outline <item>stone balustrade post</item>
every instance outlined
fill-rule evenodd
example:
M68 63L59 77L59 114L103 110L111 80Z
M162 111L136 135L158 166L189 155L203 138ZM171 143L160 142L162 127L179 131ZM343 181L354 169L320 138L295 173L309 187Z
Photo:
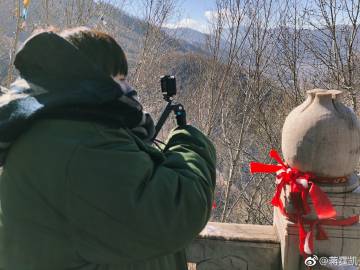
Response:
M302 172L310 172L315 176L313 180L326 194L336 211L334 219L340 220L360 215L360 196L359 177L355 170L359 166L360 144L360 126L359 121L351 109L342 104L339 99L341 91L316 89L308 92L308 97L306 101L291 112L285 121L282 134L282 153L286 162L291 168L295 168ZM347 226L341 226L321 225L327 236L328 240L317 240L315 235L313 255L309 255L315 260L314 269L360 269L359 266L352 265L350 260L357 260L360 264L360 222ZM286 217L275 206L274 211L274 225L280 241L283 270L291 270L306 269L304 261L299 252L299 234L297 222L291 221ZM281 195L281 199L287 212L291 213L295 211L289 186L286 186ZM312 201L308 196L307 201L312 211L304 217L310 220L319 220ZM310 225L305 225L306 232L310 232ZM314 233L318 233L315 227Z

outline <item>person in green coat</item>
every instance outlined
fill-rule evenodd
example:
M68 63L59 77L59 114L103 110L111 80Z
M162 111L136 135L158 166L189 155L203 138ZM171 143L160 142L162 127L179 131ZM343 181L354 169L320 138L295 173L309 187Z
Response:
M197 129L189 125L175 128L170 134L165 148L162 152L150 145L155 126L150 116L144 112L135 92L126 82L127 68L126 57L119 45L109 35L84 28L78 28L59 33L47 31L34 35L27 40L16 55L15 64L21 77L0 97L0 151L3 168L0 186L3 230L4 266L5 270L141 270L187 270L185 249L204 227L209 220L214 197L216 152L211 141Z

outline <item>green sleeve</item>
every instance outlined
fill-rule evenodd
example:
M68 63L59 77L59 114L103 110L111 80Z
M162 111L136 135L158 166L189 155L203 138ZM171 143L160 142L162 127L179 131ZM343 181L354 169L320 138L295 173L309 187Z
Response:
M215 170L216 156L213 144L199 131L193 127L187 126L183 128L177 128L170 134L167 146L163 154L148 146L140 145L129 133L124 131L117 134L103 133L102 139L87 145L80 145L74 154L69 165L69 173L68 182L69 194L67 211L74 230L73 236L74 242L81 256L90 261L112 263L119 261L139 261L173 253L187 246L204 227L209 219L212 205L216 174Z

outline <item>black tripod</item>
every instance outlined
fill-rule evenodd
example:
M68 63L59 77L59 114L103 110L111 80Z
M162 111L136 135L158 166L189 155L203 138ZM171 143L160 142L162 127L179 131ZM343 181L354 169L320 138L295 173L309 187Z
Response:
M161 77L161 88L163 95L164 99L167 103L167 104L158 121L155 127L155 133L153 139L154 142L158 134L172 111L173 111L176 117L177 125L181 127L186 125L186 112L182 104L178 103L175 103L172 97L176 95L177 90L176 89L176 80L174 76L166 75Z

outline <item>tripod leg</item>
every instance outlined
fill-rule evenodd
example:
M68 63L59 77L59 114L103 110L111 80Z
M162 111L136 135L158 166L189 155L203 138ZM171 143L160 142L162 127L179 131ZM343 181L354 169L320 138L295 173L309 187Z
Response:
M154 140L157 136L163 126L170 114L173 108L172 107L172 101L169 101L167 105L161 115L155 127L155 133L153 139Z

